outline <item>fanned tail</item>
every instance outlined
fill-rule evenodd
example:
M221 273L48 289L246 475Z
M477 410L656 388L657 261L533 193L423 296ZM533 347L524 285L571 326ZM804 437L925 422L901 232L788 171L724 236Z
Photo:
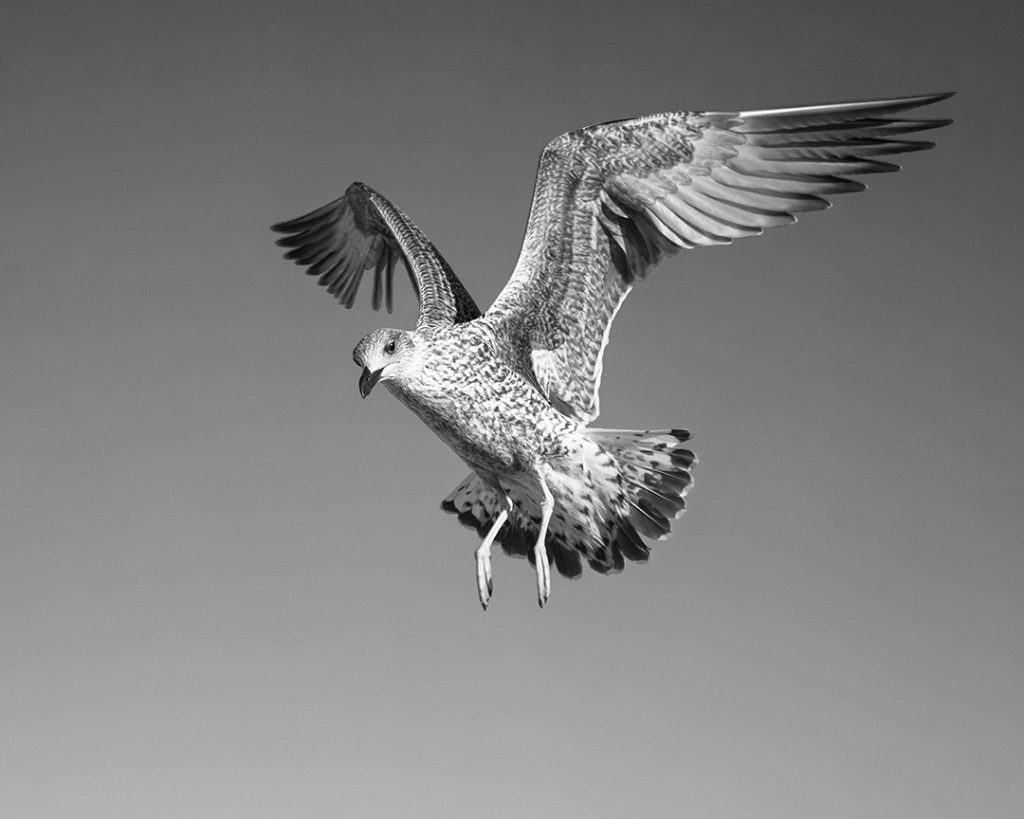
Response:
M669 535L672 523L685 509L685 496L693 483L690 471L696 460L694 453L682 445L691 437L686 430L627 430L587 429L583 463L571 470L549 474L549 487L556 501L546 540L547 554L562 575L572 578L581 575L583 560L601 574L622 571L626 559L645 563L651 551L644 537L661 541ZM460 522L484 538L504 504L496 491L472 471L441 503L442 510L457 515ZM515 508L496 538L505 553L534 561L533 546L538 533L539 511L537 499L519 487L511 484L507 490Z
M627 495L628 509L627 520L635 530L646 537L662 540L670 533L672 521L685 511L685 497L693 484L691 470L697 459L693 452L682 445L690 439L690 432L681 429L651 430L587 429L588 436L603 449L613 455L618 464L621 483Z

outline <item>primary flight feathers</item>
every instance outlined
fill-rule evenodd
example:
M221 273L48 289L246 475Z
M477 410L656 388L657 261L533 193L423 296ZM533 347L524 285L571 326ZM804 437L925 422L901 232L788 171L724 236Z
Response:
M306 215L272 226L272 230L290 234L276 242L280 246L291 248L284 256L308 268L307 274L319 277L319 282L348 309L353 305L363 274L370 269L374 271L373 308L377 311L383 302L388 312L392 310L394 269L398 258L403 260L420 301L420 323L468 321L481 315L479 310L448 264L412 221L385 197L363 184L358 182L351 184L342 197Z
M724 244L796 221L797 213L828 208L831 195L863 190L866 186L846 176L899 170L899 166L879 157L931 148L935 143L909 138L905 135L948 125L949 119L909 119L897 114L949 98L950 93L871 101L740 112L687 112L659 114L604 123L566 133L548 144L541 156L525 240L513 275L488 312L530 334L536 378L544 391L583 421L597 417L602 355L608 327L625 295L663 255L701 246ZM277 243L347 307L353 306L363 273L373 270L372 307L392 309L392 283L396 261L403 260L421 302L418 326L437 322L460 323L480 316L479 309L442 256L401 210L364 184L354 182L342 197L307 215L272 226L286 236Z

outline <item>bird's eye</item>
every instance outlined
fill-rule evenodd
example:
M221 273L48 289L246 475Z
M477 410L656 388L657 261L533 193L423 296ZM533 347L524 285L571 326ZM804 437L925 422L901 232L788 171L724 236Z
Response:
M396 344L395 340L390 340L385 344L384 350L386 354L390 355L394 354L396 348Z

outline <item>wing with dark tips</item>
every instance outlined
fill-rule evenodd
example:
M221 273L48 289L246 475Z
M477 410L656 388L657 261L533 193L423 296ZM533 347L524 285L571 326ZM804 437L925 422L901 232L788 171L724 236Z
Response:
M795 221L799 213L827 208L832 195L863 190L865 186L847 176L899 170L886 156L931 148L933 143L908 139L906 135L947 125L950 121L904 119L901 112L947 99L951 93L926 96L782 109L724 113L667 113L602 124L565 134L550 143L541 156L531 211L520 257L512 276L486 315L488 320L518 342L509 359L526 363L554 406L587 422L597 417L602 356L613 317L630 289L665 255L684 249L723 244Z
M479 309L445 260L412 221L386 198L362 183L353 183L342 197L308 214L273 226L272 231L287 234L276 243L288 249L284 256L302 266L348 309L353 306L364 273L373 270L372 307L377 311L383 304L389 313L392 309L394 268L399 260L403 262L420 302L418 326L467 322L479 316Z

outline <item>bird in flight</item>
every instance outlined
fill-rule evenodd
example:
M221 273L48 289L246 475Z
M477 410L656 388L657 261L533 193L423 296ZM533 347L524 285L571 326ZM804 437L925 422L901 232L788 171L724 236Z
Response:
M683 249L723 244L796 221L796 214L830 207L829 197L866 188L848 176L900 169L880 157L934 147L905 135L947 125L951 120L905 118L902 113L949 98L946 94L740 112L676 112L602 123L564 134L548 144L541 155L524 242L511 277L488 311L482 312L436 248L401 210L369 186L354 182L340 198L308 214L273 226L286 253L349 309L366 271L373 271L372 308L392 310L394 269L401 260L419 300L419 315L413 330L377 329L361 339L353 354L364 399L379 382L426 423L472 470L441 504L484 538L475 552L477 592L485 610L492 597L491 547L497 541L507 554L526 557L535 568L538 602L543 607L550 594L552 563L564 577L579 577L584 561L601 574L620 571L626 560L644 562L649 556L648 540L664 540L683 509L696 457L685 445L690 435L685 429L631 430L590 428L598 415L602 360L612 320L627 295L662 257Z

